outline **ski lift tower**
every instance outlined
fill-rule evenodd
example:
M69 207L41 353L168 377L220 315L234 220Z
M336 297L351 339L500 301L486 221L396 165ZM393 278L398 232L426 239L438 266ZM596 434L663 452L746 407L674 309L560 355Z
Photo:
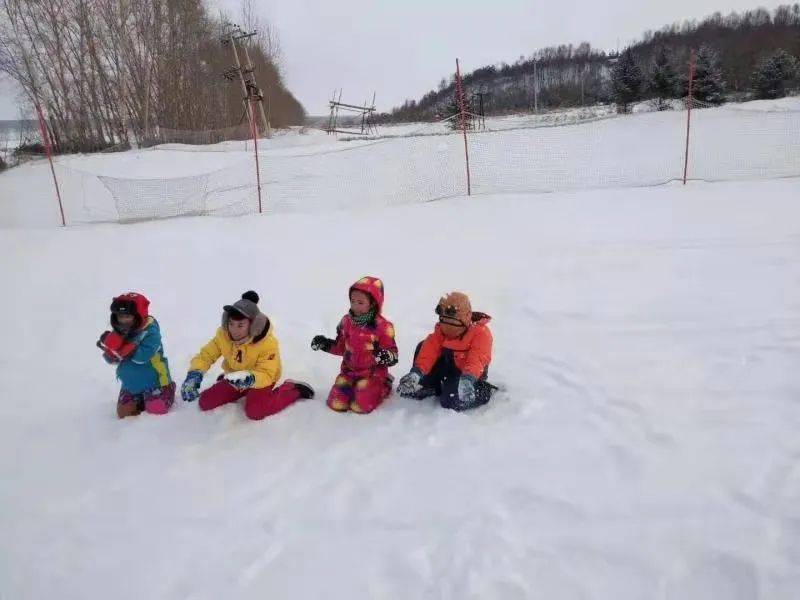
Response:
M375 92L370 106L365 101L363 106L344 103L341 100L342 90L339 90L338 99L335 90L332 98L329 102L330 114L328 125L325 131L329 134L336 133L342 133L356 135L368 135L377 134L377 127L374 122L375 104ZM343 128L339 121L339 111L353 114L357 123L360 123L360 129L356 130Z

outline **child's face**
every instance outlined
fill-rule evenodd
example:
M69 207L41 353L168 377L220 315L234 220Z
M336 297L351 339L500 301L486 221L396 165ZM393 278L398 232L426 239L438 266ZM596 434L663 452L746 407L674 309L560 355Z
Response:
M128 314L117 314L116 317L117 322L121 328L126 330L130 329L133 325L135 320L135 316Z
M240 320L228 319L228 331L232 339L237 342L243 340L249 335L250 325L250 319L242 319Z
M371 301L369 296L360 290L353 290L350 294L351 310L355 315L360 316L368 313L371 307Z

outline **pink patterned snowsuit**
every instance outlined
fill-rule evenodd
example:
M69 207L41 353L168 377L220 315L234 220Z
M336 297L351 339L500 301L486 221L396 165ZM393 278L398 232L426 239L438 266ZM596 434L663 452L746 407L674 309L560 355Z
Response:
M393 354L394 360L392 364L396 363L398 351L394 337L394 328L391 322L384 318L381 314L384 298L383 284L379 278L363 277L349 289L362 291L375 301L376 316L372 322L362 326L356 324L349 313L343 317L338 326L335 344L327 351L332 354L343 357L341 370L330 392L327 403L330 408L337 411L351 410L358 413L368 413L374 410L391 392L393 378L388 371L388 366L376 363L375 352L380 349L386 350Z

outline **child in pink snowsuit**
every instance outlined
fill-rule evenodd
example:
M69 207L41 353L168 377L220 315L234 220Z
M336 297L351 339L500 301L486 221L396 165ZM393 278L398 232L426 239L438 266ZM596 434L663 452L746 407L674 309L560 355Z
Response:
M320 335L314 337L311 344L312 350L320 350L342 357L341 372L337 377L326 402L331 409L341 412L351 411L362 414L371 413L391 392L393 378L387 370L398 362L398 352L394 336L394 326L381 314L384 298L383 284L379 278L364 277L351 286L349 290L351 309L341 320L337 328L336 340Z

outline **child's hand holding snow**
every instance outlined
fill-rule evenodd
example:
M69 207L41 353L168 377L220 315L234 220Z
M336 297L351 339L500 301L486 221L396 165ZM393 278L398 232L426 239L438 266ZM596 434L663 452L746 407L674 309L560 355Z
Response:
M458 386L458 404L462 407L467 408L471 407L475 404L476 394L475 386L476 378L471 375L462 374L459 379Z
M408 397L414 397L421 391L422 387L420 383L421 377L421 373L418 369L414 368L400 379L397 387L397 391L401 396Z
M237 371L226 374L224 377L226 381L238 390L242 391L251 388L255 381L254 375L249 371Z

